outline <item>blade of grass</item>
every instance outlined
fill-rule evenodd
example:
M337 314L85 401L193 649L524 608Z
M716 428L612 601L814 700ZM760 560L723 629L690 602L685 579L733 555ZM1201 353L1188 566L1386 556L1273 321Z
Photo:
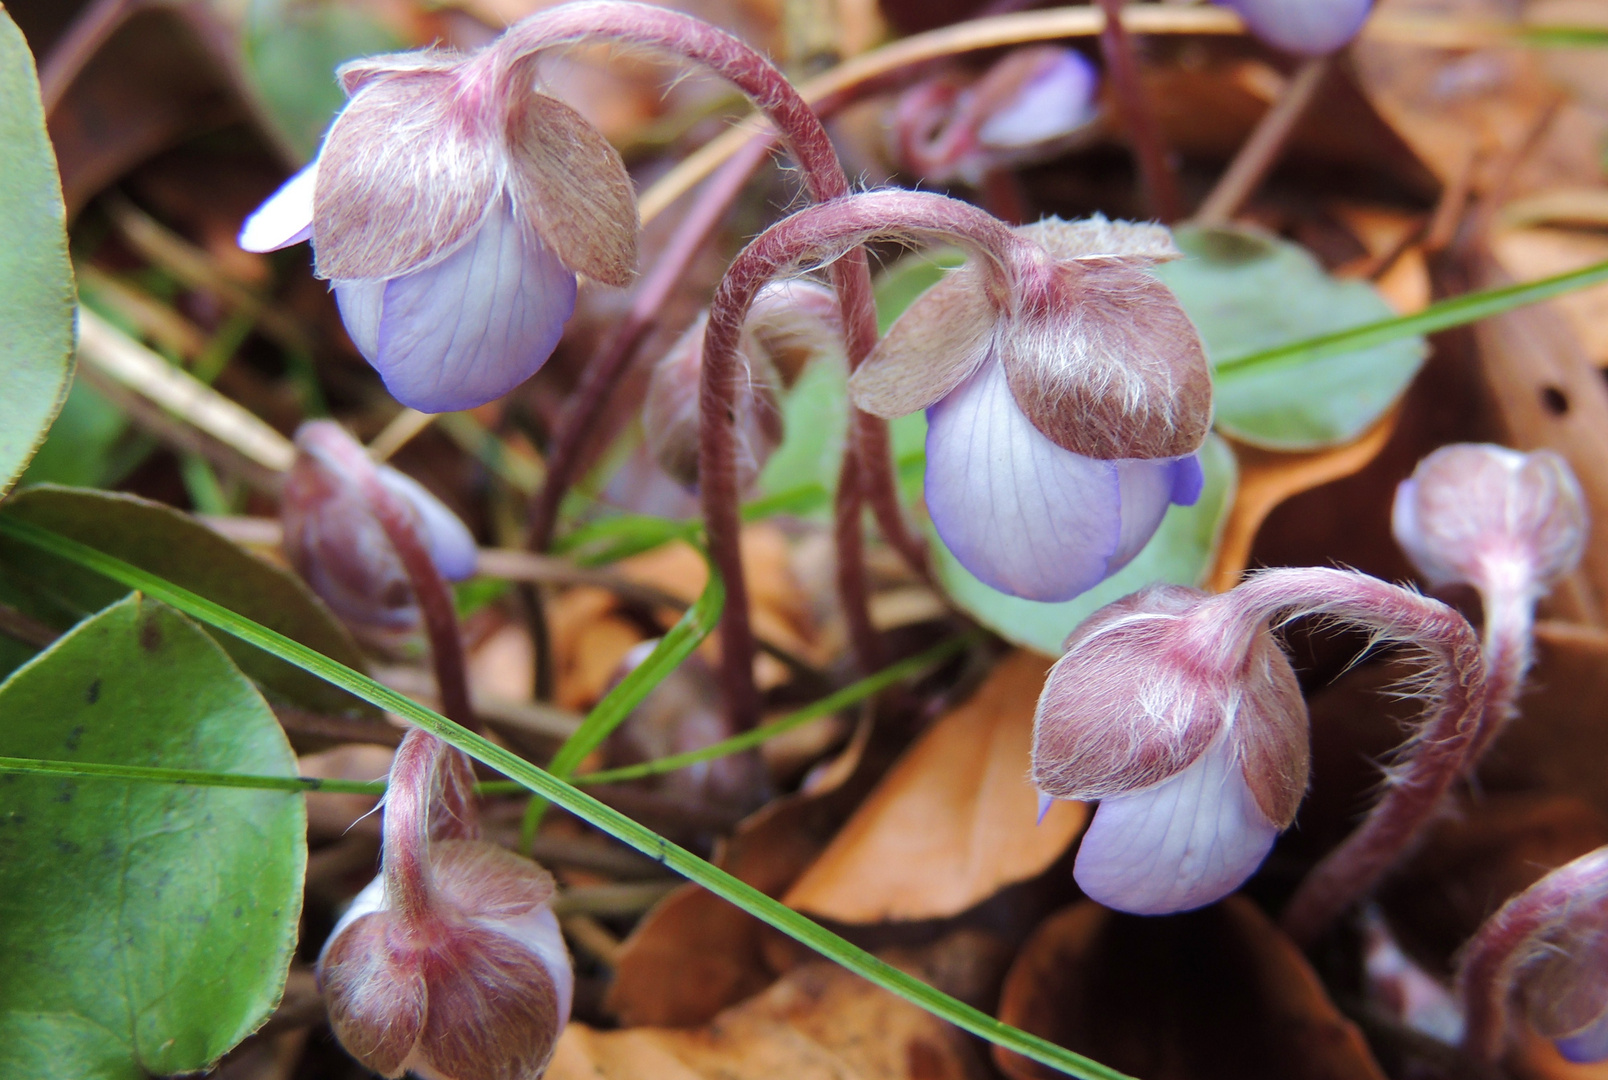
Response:
M1608 261L1532 282L1490 289L1440 301L1415 314L1395 317L1216 361L1215 368L1218 377L1291 368L1319 359L1359 351L1412 336L1428 334L1474 322L1608 280Z
M83 778L100 778L187 786L371 795L384 795L386 781L360 781L306 777L259 775L26 758L0 757L0 774L25 774Z
M1082 1080L1132 1080L1120 1072L1002 1022L897 969L622 814L506 750L350 668L212 602L102 552L0 512L0 533L73 561L169 605L198 620L256 646L421 727L570 812L877 985L979 1037Z

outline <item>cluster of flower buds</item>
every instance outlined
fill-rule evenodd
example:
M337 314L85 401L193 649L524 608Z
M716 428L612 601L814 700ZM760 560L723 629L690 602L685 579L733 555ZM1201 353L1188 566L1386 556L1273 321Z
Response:
M990 172L1048 160L1068 150L1089 133L1097 116L1098 76L1092 64L1076 50L1048 45L1013 50L977 79L950 71L918 84L903 93L895 105L891 133L898 162L910 172L936 183L960 182L979 187Z
M1253 34L1276 48L1299 55L1320 56L1341 49L1354 38L1370 13L1373 0L1215 0L1238 11Z
M739 353L740 376L746 381L735 396L737 408L735 431L739 491L754 484L766 460L783 440L779 395L783 388L792 385L811 358L842 353L842 322L836 298L832 290L803 278L769 283L758 293L743 323ZM641 416L647 445L658 466L687 491L696 491L700 438L700 384L704 336L709 316L705 311L655 366Z
M1583 553L1589 526L1583 493L1564 459L1549 451L1524 453L1489 444L1455 444L1435 451L1398 487L1393 508L1392 532L1430 586L1467 585L1479 591L1484 609L1483 645L1493 684L1490 706L1471 755L1470 766L1515 712L1515 703L1531 660L1534 606L1558 580L1575 570Z
M1174 297L1147 269L1179 254L1166 228L1097 219L1072 223L1051 219L1015 230L1020 242L1004 275L992 275L974 259L934 286L908 308L850 380L853 402L869 413L890 418L925 408L928 413L925 501L939 536L969 571L998 591L1037 601L1067 601L1129 562L1147 543L1171 504L1192 504L1204 483L1196 453L1210 429L1212 390L1208 364L1198 333Z
M267 251L311 239L318 275L332 280L343 320L354 342L401 403L431 413L471 408L502 396L531 376L550 356L575 305L577 272L609 285L625 285L635 272L637 229L634 190L621 160L608 141L567 104L535 90L532 67L505 36L474 55L425 50L348 62L337 74L350 99L331 127L315 161L287 183L245 223L238 242L248 251Z
M1480 929L1462 952L1457 983L1468 1021L1463 1045L1472 1052L1493 1061L1501 1058L1511 1038L1512 1006L1517 1002L1530 1026L1553 1043L1564 1058L1580 1064L1608 1060L1608 848L1600 848L1548 873L1528 889L1508 901Z
M419 624L420 614L403 564L374 511L358 471L372 469L380 483L410 510L416 531L443 578L452 582L470 577L476 569L477 547L471 533L453 513L413 479L385 464L369 464L363 446L333 421L310 421L295 434L297 453L280 494L284 552L302 577L342 620L359 632L378 637L411 630Z
M318 959L317 972L335 1035L362 1064L389 1078L411 1072L431 1080L534 1080L544 1072L570 1011L574 976L552 905L553 878L534 863L476 837L468 763L433 736L416 729L407 734L391 768L384 811L382 874L358 895L336 926Z
M1181 586L1156 585L1106 606L1078 626L1046 681L1035 716L1032 777L1047 798L1101 801L1078 854L1073 874L1087 895L1112 908L1142 914L1162 914L1206 905L1232 892L1261 864L1279 832L1291 824L1304 793L1309 771L1308 713L1294 673L1270 629L1279 620L1308 614L1340 619L1387 639L1415 645L1432 658L1423 686L1429 702L1415 747L1426 746L1400 765L1395 783L1359 830L1313 874L1330 892L1314 900L1304 885L1290 906L1305 934L1370 887L1432 815L1441 795L1460 769L1473 724L1484 705L1483 667L1471 626L1444 605L1361 574L1318 568L1266 570L1227 593L1213 595Z

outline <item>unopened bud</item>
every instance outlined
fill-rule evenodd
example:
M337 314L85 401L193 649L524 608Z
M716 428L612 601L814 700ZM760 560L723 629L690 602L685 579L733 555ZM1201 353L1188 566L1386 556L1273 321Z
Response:
M646 442L655 459L669 476L689 491L697 489L700 440L700 385L704 336L708 319L707 312L689 328L656 365L649 386L642 417ZM778 377L751 334L745 331L739 350L739 374L748 384L737 392L735 426L739 490L745 490L755 482L764 463L783 439L782 418L776 398Z
M1264 623L1246 624L1231 601L1179 586L1157 585L1106 606L1078 627L1046 682L1035 717L1032 776L1039 789L1052 798L1101 801L1079 852L1074 872L1080 887L1095 900L1120 910L1149 915L1180 911L1211 903L1237 888L1262 863L1278 832L1292 822L1308 777L1307 711L1291 666Z
M980 78L969 82L949 72L907 90L895 106L893 124L898 153L907 169L935 182L960 181L978 186L990 171L1046 160L1066 150L1085 132L1097 115L1095 101L1098 78L1093 66L1076 50L1046 45L1012 50Z
M835 292L821 284L805 279L770 281L756 294L744 323L745 330L779 376L783 385L791 387L806 364L818 358L841 355L843 351L843 330L841 314Z
M1217 0L1239 12L1253 34L1275 48L1302 55L1316 56L1334 52L1347 44L1355 37L1371 11L1373 0Z
M429 1080L534 1080L544 1071L571 1009L573 972L551 904L554 882L542 868L490 843L467 839L431 840L427 817L443 810L438 796L442 750L433 737L414 731L398 751L387 792L383 873L353 901L326 943L317 966L333 1029L343 1046L364 1065L390 1078L410 1071Z
M1396 492L1392 523L1395 537L1431 585L1468 584L1484 590L1516 586L1523 591L1542 590L1574 569L1582 556L1588 528L1583 492L1564 459L1548 450L1524 453L1489 444L1459 444L1441 448L1424 459Z
M374 513L352 466L353 455L365 455L367 451L338 425L328 420L305 423L296 435L297 454L280 495L284 550L293 566L335 613L356 628L383 631L406 630L418 624L419 615L403 564ZM417 531L444 579L461 580L474 574L478 552L473 538L461 521L416 481L385 464L372 465L381 483L411 510Z

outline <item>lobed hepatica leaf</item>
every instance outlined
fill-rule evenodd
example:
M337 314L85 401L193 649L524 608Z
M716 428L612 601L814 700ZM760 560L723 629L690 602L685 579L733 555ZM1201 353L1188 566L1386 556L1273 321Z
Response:
M0 145L6 149L0 164L0 323L0 371L5 372L5 391L0 396L0 495L10 488L37 448L61 406L70 382L74 347L74 283L68 254L63 201L54 154L45 131L43 110L32 56L18 28L0 7Z
M1232 451L1222 439L1211 435L1200 453L1206 481L1200 499L1191 507L1171 506L1151 542L1120 572L1075 599L1060 603L1041 603L1003 594L980 582L961 565L929 525L928 531L936 574L952 601L1003 638L1050 656L1059 656L1064 639L1083 619L1106 604L1156 582L1199 586L1210 569L1226 514L1233 501L1238 471Z
M1174 232L1185 258L1158 266L1154 271L1173 291L1200 331L1212 359L1248 353L1391 317L1395 313L1368 283L1332 279L1303 247L1261 232L1242 228L1181 227ZM1219 430L1253 445L1287 451L1318 449L1351 441L1375 423L1403 393L1420 368L1428 348L1422 338L1410 338L1364 350L1315 360L1296 368L1259 371L1252 367L1215 372L1215 423Z
M293 638L348 666L363 670L366 662L345 629L296 576L255 556L185 514L164 505L125 494L43 485L23 490L5 504L5 512L53 530L125 560ZM127 593L126 588L70 562L18 543L0 541L0 600L61 631ZM241 668L273 698L319 712L377 716L377 709L307 673L235 638L219 634L218 641ZM10 654L0 649L0 664Z
M204 1069L262 1022L280 998L296 940L306 859L304 802L295 793L8 774L0 778L0 1076L47 1080L128 1080ZM172 609L134 593L81 624L0 684L0 755L290 776L296 759L266 702L207 633Z

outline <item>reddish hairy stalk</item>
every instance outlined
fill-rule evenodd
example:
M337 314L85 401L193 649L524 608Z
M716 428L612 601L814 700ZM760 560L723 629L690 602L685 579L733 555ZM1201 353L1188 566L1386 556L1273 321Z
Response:
M1142 84L1132 40L1122 22L1121 13L1125 0L1098 0L1107 17L1100 35L1101 50L1133 147L1150 210L1161 222L1170 223L1183 216L1176 175L1169 160L1156 117Z
M394 757L388 779L382 822L382 869L389 900L409 926L423 929L429 926L434 905L433 879L428 858L431 793L438 783L438 766L447 747L431 734L415 727L406 734Z
M1509 1022L1509 1006L1519 968L1534 955L1533 945L1537 935L1563 919L1580 896L1601 895L1608 890L1608 849L1599 849L1552 871L1535 884L1510 900L1487 920L1463 950L1456 984L1465 1014L1463 1050L1491 1062L1499 1060L1507 1047Z
M426 628L443 714L472 730L481 730L471 705L467 680L465 655L453 597L416 526L411 508L382 483L374 463L359 445L342 438L318 438L318 446L358 480L363 497L391 543L407 575Z
M1496 587L1481 589L1485 610L1483 644L1488 690L1487 704L1470 747L1466 770L1472 773L1486 749L1518 712L1517 701L1533 659L1534 613L1534 592L1529 588Z
M1409 644L1428 653L1427 708L1401 762L1391 770L1383 795L1360 827L1306 876L1282 916L1282 926L1299 945L1310 946L1350 905L1368 893L1401 855L1409 849L1432 818L1447 788L1461 775L1487 700L1486 676L1477 635L1464 618L1446 605L1365 575L1325 568L1274 569L1258 574L1230 594L1240 597L1242 617L1256 623L1307 615L1331 617L1368 630L1383 640Z
M837 554L836 583L840 597L870 595L865 580L863 551L861 474L856 465L860 449L856 431L851 429L840 471L834 509L834 536ZM870 618L868 606L845 606L845 617L851 645L861 667L868 671L882 666L882 652L880 639Z
M838 260L872 239L936 236L962 244L993 272L997 294L1005 304L1011 282L1023 267L1031 267L1037 249L980 209L942 196L893 190L856 195L806 208L769 227L735 258L715 294L705 335L700 395L700 448L698 473L712 559L727 584L727 599L721 627L723 677L733 727L742 731L757 722L759 710L752 669L755 648L750 624L746 587L741 574L735 424L737 394L747 379L736 352L741 329L755 295L766 283L797 263ZM843 476L839 489L836 534L839 544L850 544L858 564L859 491L865 475L850 473L855 455L850 453ZM863 578L842 579L844 559L840 559L840 586L863 590ZM855 632L868 633L869 620ZM857 331L848 332L853 349Z
M742 90L773 121L799 163L807 188L818 202L849 194L848 179L820 119L779 70L753 49L725 31L681 13L624 0L585 0L544 11L509 29L497 52L503 63L496 77L510 80L528 69L524 61L541 49L590 39L661 49L707 67ZM860 448L865 492L885 536L920 572L925 570L925 548L911 532L899 508L885 432L883 421L870 417L855 422L866 437L849 443ZM844 318L851 372L875 345L877 324L867 260L862 251L841 259L832 271ZM846 607L865 607L865 595L843 597Z

